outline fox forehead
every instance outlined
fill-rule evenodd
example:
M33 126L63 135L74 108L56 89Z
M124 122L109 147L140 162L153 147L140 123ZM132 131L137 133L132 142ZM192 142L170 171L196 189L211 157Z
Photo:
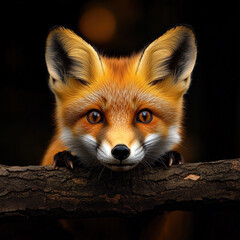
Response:
M63 113L62 117L68 125L71 125L82 116L92 109L97 109L104 112L107 115L109 123L121 124L130 121L132 115L137 111L144 108L149 108L150 110L154 110L170 124L177 121L179 108L178 107L178 103L165 94L160 92L160 90L148 85L146 81L139 76L136 76L135 72L135 68L138 58L123 58L117 59L107 58L103 58L104 74L101 76L93 83L87 86L78 85L78 89L69 89L74 94L67 94L68 98L62 105Z
M177 121L178 117L178 112L179 110L176 104L160 96L153 94L146 88L139 86L139 82L135 82L134 80L119 84L117 81L107 79L103 82L102 80L99 84L93 86L89 86L89 91L86 91L84 95L80 94L73 97L62 106L63 110L63 117L66 121L67 125L71 125L82 116L84 116L90 109L97 109L103 112L107 115L109 123L121 124L131 120L131 116L138 111L144 108L148 108L158 114L171 124Z
M101 60L103 64L103 70L104 74L110 75L116 79L121 79L121 81L124 81L126 78L126 76L132 73L136 73L138 63L140 59L140 55L139 54L137 55L133 55L130 57L110 58L101 56Z

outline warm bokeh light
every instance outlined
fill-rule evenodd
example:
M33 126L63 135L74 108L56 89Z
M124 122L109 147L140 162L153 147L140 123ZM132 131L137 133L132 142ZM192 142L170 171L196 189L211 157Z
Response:
M111 11L105 8L101 7L94 7L89 9L81 16L81 17L79 21L79 27L82 34L89 40L96 43L105 43L110 41L113 37L116 30L116 21L115 17Z

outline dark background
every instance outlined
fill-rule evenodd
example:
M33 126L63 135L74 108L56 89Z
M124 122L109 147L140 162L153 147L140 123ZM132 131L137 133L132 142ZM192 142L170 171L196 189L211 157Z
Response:
M39 164L54 130L53 116L54 98L48 87L48 76L44 56L46 38L50 29L59 24L71 29L93 44L100 52L110 56L128 55L133 52L141 50L145 45L158 37L170 28L177 24L187 24L192 26L196 34L198 46L198 53L197 62L192 77L192 85L186 96L186 137L184 150L187 161L206 161L235 158L240 157L240 51L239 16L240 8L239 1L219 1L161 0L149 1L145 0L85 1L62 0L56 1L34 1L16 0L5 3L1 7L1 41L3 62L1 66L0 102L1 110L1 136L0 140L1 152L0 164L13 165L22 165ZM196 213L195 239L239 239L236 229L240 227L238 214L229 212L212 212L208 213ZM112 37L104 41L95 40L82 31L79 22L84 14L90 10L99 7L105 8L114 16L116 27ZM89 27L98 27L93 24Z

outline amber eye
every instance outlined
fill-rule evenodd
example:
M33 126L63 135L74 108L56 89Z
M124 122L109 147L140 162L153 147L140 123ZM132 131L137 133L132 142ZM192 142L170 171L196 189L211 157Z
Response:
M152 121L153 116L151 111L147 109L142 109L137 115L136 121L137 120L139 122L144 123L148 123Z
M97 110L93 109L95 110L90 110L87 114L87 116L86 116L89 123L94 124L100 123L103 122L103 117L102 113Z

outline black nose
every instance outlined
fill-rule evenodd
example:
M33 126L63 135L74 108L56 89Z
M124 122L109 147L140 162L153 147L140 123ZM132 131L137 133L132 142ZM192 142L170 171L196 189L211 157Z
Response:
M121 161L127 158L130 154L130 150L127 146L122 144L119 144L117 145L113 148L111 152L114 158L115 158Z

